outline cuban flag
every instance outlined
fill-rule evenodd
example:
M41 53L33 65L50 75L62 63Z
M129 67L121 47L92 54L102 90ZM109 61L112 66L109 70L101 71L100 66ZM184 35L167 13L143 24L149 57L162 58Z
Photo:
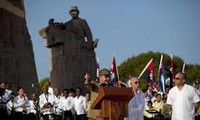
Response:
M116 85L118 78L119 80L118 72L116 64L115 55L112 60L111 69L110 68L111 76L111 83L114 87Z
M140 74L138 78L138 79L142 78L150 82L150 84L153 90L155 88L155 84L154 69L154 63L153 59L151 59Z
M162 92L165 93L165 74L163 60L163 55L161 55L159 67L159 73L160 87Z

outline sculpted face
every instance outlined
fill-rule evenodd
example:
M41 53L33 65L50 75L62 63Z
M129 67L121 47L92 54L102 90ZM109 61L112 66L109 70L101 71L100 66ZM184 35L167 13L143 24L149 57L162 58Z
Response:
M78 16L78 11L77 10L74 10L70 11L70 14L72 18L77 18Z

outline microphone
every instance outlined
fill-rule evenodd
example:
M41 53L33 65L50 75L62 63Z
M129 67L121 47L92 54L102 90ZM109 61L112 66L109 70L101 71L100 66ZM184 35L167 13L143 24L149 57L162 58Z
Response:
M35 87L39 86L37 85L39 84L34 84L34 83L30 86Z

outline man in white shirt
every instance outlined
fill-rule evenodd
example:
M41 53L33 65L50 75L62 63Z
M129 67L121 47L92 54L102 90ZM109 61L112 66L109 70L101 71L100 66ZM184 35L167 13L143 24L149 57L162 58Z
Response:
M199 97L200 97L200 83L199 82L195 82L193 85L193 86L195 89Z
M29 112L28 117L29 115L29 120L35 120L38 118L36 117L40 117L36 115L38 115L38 109L39 111L38 107L38 103L37 96L34 92L32 95L31 93L31 99L29 101L30 106L26 109L28 109L28 114Z
M7 102L4 98L5 90L6 89L0 88L0 116L5 118L7 115L6 102Z
M53 95L52 96L54 95L54 91L52 87L51 86L51 82L49 81L47 81L45 85L48 87L48 91L49 95Z
M61 118L61 110L59 108L60 100L61 98L60 89L56 87L54 89L54 106L53 104L54 112L54 120L61 120L62 116Z
M44 86L43 89L43 95L42 93L39 97L39 104L43 118L45 120L49 120L49 118L53 118L54 110L53 111L54 100L53 95L50 95L48 91L48 86Z
M10 88L10 83L6 82L5 85L5 96L6 94L8 101L10 99L12 91Z
M131 87L133 91L134 95L131 100L130 100L128 104L129 120L144 120L144 116L143 115L145 108L145 99L144 94L140 89L140 82L137 77L131 77L130 82Z
M59 107L62 111L63 115L63 120L73 120L72 111L73 103L73 99L75 99L71 96L69 96L69 90L68 89L64 89L63 91L63 95L65 96L61 97L59 105Z
M86 113L87 105L87 101L85 97L83 96L82 95L82 89L79 87L77 87L76 90L77 95L74 99L74 106L76 114L76 120L88 120Z
M21 120L26 120L27 116L27 111L28 113L27 108L30 106L29 101L29 100L25 95L24 89L21 87L20 86L17 90L18 96L17 95L14 99L14 109L16 113L15 113L17 118Z
M171 89L170 90L168 95L167 102L166 102L172 109L172 115L171 119L174 120L195 120L195 111L198 110L199 105L200 103L200 99L195 90L192 86L185 84L186 80L186 76L184 73L178 72L175 76L174 80L175 86Z

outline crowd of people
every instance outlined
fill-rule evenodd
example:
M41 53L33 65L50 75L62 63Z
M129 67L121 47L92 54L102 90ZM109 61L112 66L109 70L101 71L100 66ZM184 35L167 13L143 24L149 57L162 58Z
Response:
M128 104L128 117L123 119L134 120L200 120L200 111L199 107L200 99L200 80L195 81L194 85L189 85L185 83L186 77L184 73L179 72L175 75L173 88L166 87L165 93L161 92L159 86L155 85L154 89L149 84L143 91L140 87L140 80L135 76L131 76L127 84L121 81L117 82L117 84L113 86L110 82L110 71L107 69L102 69L99 74L98 83L96 80L92 80L91 74L87 73L83 76L85 84L89 91L83 91L81 87L71 88L69 89L67 88L61 91L56 87L52 88L50 82L51 81L46 82L42 89L42 93L38 96L35 92L29 95L24 91L23 87L19 87L14 95L13 90L9 89L9 83L0 82L0 117L10 120L17 118L21 120L81 120L98 120L99 110L90 108L91 105L98 96L98 87L127 87L131 88L133 92L133 96Z
M184 73L178 72L175 76L173 80L174 85L171 89L168 85L165 89L165 93L164 91L163 93L158 85L153 86L154 88L150 85L147 86L146 89L140 90L139 88L140 81L133 77L130 78L129 85L133 88L134 94L134 96L129 103L129 119L132 120L199 120L200 118L200 107L199 109L200 101L200 81L198 78L193 85L186 84L186 74ZM143 94L141 97L141 92L143 92Z
M6 88L6 83L2 82L1 81L0 88L0 117L5 119L6 120L13 120L17 118L17 119L22 120L72 120L86 120L88 119L86 113L90 95L86 94L83 97L83 91L81 87L67 89L67 88L62 91L60 91L60 89L56 87L52 88L49 81L42 87L42 92L39 96L35 93L28 95L27 94L23 88L24 87L19 87L15 95L12 91L12 90Z

